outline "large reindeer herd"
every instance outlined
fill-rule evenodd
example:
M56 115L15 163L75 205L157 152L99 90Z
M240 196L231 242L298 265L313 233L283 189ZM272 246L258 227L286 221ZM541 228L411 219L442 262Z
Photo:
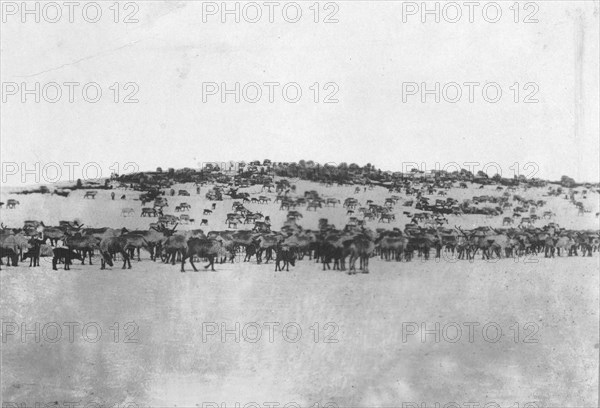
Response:
M131 230L124 228L89 228L79 221L60 221L58 226L47 226L41 221L27 221L20 227L2 225L0 237L0 265L14 266L29 259L29 267L40 266L40 258L51 257L53 269L69 269L75 260L92 265L98 255L101 269L121 261L123 269L132 267L131 259L141 261L140 250L148 254L151 261L180 265L181 272L185 272L187 261L195 272L195 261L206 261L205 269L215 270L215 263L243 262L274 263L276 271L287 270L298 262L321 263L322 269L369 273L369 259L376 257L386 261L405 262L434 259L473 261L477 255L484 260L492 260L540 256L546 258L584 256L591 257L599 249L599 231L566 229L554 222L556 214L547 208L545 199L524 199L527 186L495 186L495 195L476 196L460 201L451 197L456 190L469 188L468 182L406 180L387 187L389 196L380 202L362 199L367 190L384 187L368 183L354 186L354 195L343 199L322 196L315 189L299 193L295 184L284 178L261 178L257 193L238 192L240 187L251 187L234 176L224 179L222 175L218 181L198 183L196 188L210 188L205 197L212 202L210 208L203 209L202 216L210 216L218 207L227 208L227 215L220 229L177 229L184 224L188 226L197 221L189 217L191 205L185 202L174 207L175 214L165 214L169 209L169 196L175 196L175 189L149 187L138 184L128 186L142 191L136 200L141 202L140 217L153 218L147 229ZM320 218L316 229L305 229L302 225L303 211L317 213L326 207L341 207L346 217L345 225L335 226L325 218ZM597 190L564 189L548 186L543 195L568 200L579 216L586 216L586 210L578 195L597 194ZM278 231L271 227L271 214L249 210L248 204L271 204L263 208L286 212L286 220ZM474 220L502 218L501 227L480 226L467 229L455 225L456 221L470 218ZM90 200L86 205L94 205L97 191L87 190L83 197ZM20 201L9 199L5 210L18 211ZM123 217L136 215L136 209L127 207L120 212ZM400 214L408 221L402 229L396 225ZM188 190L179 190L177 196L190 197ZM199 225L208 227L208 219L202 219ZM325 192L332 183L323 182Z

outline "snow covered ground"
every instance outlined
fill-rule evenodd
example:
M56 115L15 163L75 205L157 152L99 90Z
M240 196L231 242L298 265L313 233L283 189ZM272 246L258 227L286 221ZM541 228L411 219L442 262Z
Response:
M1 270L2 364L2 400L6 403L57 403L78 402L82 406L95 402L122 407L128 402L151 407L207 407L255 404L262 408L276 402L281 406L324 407L401 407L405 404L441 404L496 403L502 407L534 407L598 407L599 317L599 260L597 252L593 258L532 259L465 262L436 261L401 263L371 260L371 274L348 275L337 271L326 271L306 258L288 272L274 272L274 266L243 263L216 265L217 272L179 273L179 267L154 263L146 257L130 270L100 270L98 265L74 265L70 271L52 271L49 259L42 259L39 269L22 265ZM81 191L68 197L2 195L2 201L16 197L22 204L15 210L2 210L2 223L19 227L25 219L39 219L52 226L62 219L80 218L87 226L145 227L153 220L139 217L140 202L131 200L139 194L126 190L127 200L113 200L102 190L96 200L83 201ZM576 209L563 198L541 197L557 215L554 221L567 228L597 228L595 194L588 199L593 212L578 218ZM170 198L170 208L184 200L192 205L192 219L209 218L209 229L224 229L225 214L231 207L231 200L222 201L212 216L202 216L202 210L210 206L204 198L206 187L198 197L190 187L191 197ZM341 228L346 218L345 209L326 208L314 214L303 211L302 226L313 229L323 216ZM328 188L298 181L298 193L318 187L324 196L343 198L354 195L351 187ZM500 225L502 216L490 219L467 216L450 218L450 226ZM286 215L274 205L248 205L271 216L276 230ZM380 203L389 194L381 188L355 195L362 203L370 198ZM484 192L454 190L448 195L459 199ZM135 208L136 217L120 217L123 207ZM396 226L402 227L407 220L400 216ZM24 329L34 330L23 338ZM522 195L542 193L530 190ZM396 214L406 210L398 205Z

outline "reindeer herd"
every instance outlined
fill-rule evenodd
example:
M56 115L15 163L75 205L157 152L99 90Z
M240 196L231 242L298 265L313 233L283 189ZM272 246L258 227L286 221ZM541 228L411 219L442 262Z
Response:
M140 194L141 217L156 218L147 229L131 230L124 228L90 228L78 222L62 221L56 226L46 226L42 221L26 221L22 227L2 227L0 234L0 265L15 266L29 258L29 267L37 267L41 257L51 257L53 270L60 265L67 271L75 260L92 265L95 258L99 256L100 268L113 267L116 262L122 262L122 269L132 268L132 259L141 261L141 250L148 254L151 261L180 265L181 272L185 272L186 262L197 272L195 261L206 260L205 269L215 270L215 263L238 262L274 263L276 271L287 270L298 261L320 263L323 270L334 270L369 273L369 259L376 257L384 261L409 262L415 259L473 260L479 254L482 260L536 256L551 258L566 256L590 256L599 250L599 230L576 230L562 228L553 220L557 215L546 207L546 200L525 199L514 187L496 187L497 195L476 196L461 201L448 196L454 186L448 183L434 186L411 183L389 189L389 196L379 203L369 200L360 200L360 194L373 186L356 187L353 195L342 202L339 198L323 197L314 189L297 196L295 185L278 181L276 198L237 192L235 187L224 193L213 187L206 196L230 195L231 208L224 221L225 229L208 230L198 229L177 230L178 225L195 223L189 215L192 206L184 201L173 209L180 215L164 214L169 205L168 198L158 190ZM302 228L302 207L307 213L340 206L345 213L347 220L339 229L325 218L320 218L316 229ZM501 227L479 226L471 229L449 224L471 215L479 215L487 219L502 218ZM278 230L271 230L271 216L262 211L251 211L247 206L252 204L287 212L283 226ZM576 199L576 192L572 191L564 197L583 215L583 204ZM201 214L208 217L220 206L230 205L225 201L216 201ZM128 217L136 214L134 208L123 208L121 216ZM400 214L409 222L400 227L396 216ZM557 191L550 187L545 196L558 196ZM83 198L95 199L97 193L88 191ZM12 199L10 208L14 209L19 203ZM199 226L208 226L208 219L203 219ZM179 190L179 196L189 196L185 190ZM263 186L269 193L273 185Z

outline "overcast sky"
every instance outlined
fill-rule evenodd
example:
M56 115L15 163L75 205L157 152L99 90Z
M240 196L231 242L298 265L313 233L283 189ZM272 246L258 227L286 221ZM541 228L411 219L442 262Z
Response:
M112 163L134 162L143 170L165 167L196 167L198 162L271 158L277 161L314 160L320 162L372 163L385 170L401 170L402 163L419 162L432 169L435 163L494 162L501 164L504 175L512 176L511 165L517 161L523 174L531 173L524 163L532 162L539 166L537 177L557 179L565 173L579 180L599 181L599 28L598 3L589 1L538 1L539 10L521 8L517 24L510 2L499 2L503 14L497 23L486 22L479 7L471 24L465 14L458 23L421 21L419 14L402 19L403 2L365 1L339 1L325 9L322 2L317 24L311 2L299 2L303 15L296 24L285 21L282 14L283 1L275 10L273 23L268 22L268 8L262 5L263 17L258 23L222 21L220 15L202 14L212 8L201 2L137 2L136 23L113 22L112 2L101 2L103 14L98 23L87 23L78 8L71 24L65 15L58 23L22 21L20 11L4 10L1 38L1 73L3 92L1 131L1 161L35 163L98 162L106 173ZM203 101L203 83L233 83L297 82L303 93L297 104L283 100L281 86L275 88L274 103L268 102L268 87L264 86L261 101L235 103L231 94L223 104L219 92ZM45 100L24 102L7 87L9 82L35 84L78 82L73 103L68 103L68 87L62 86L62 100L53 104ZM462 99L455 104L443 99L437 104L431 94L423 104L420 93L403 98L403 83L455 83L461 84ZM503 91L500 101L494 104L483 99L481 86L475 88L473 103L469 103L466 82L497 83ZM84 102L81 93L83 83L97 82L104 93L98 103ZM128 81L137 84L137 103L123 104L123 100L134 88L122 89ZM325 104L322 100L334 90L338 103ZM119 103L114 103L113 83L120 83ZM310 87L319 82L318 104ZM521 22L531 12L538 23ZM321 21L332 12L337 24ZM119 20L136 9L120 10ZM522 103L529 94L538 103ZM514 82L521 84L516 103ZM254 18L254 10L247 9L246 18ZM448 88L448 98L454 97L455 88ZM294 10L289 7L287 17L294 18ZM55 12L46 9L49 19Z

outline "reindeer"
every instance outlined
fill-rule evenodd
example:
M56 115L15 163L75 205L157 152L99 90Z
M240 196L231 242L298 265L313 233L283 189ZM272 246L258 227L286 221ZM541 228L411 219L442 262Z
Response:
M127 249L128 241L126 237L122 237L108 237L101 240L99 245L101 256L101 270L105 269L107 264L111 267L113 267L113 254L119 253L123 260L123 264L122 269L131 269L131 264Z
M135 214L135 210L132 208L123 208L121 211L121 216L126 217L132 216Z
M526 224L527 225L532 225L532 221L530 217L523 217L522 219L521 217L520 225Z
M382 222L387 221L385 222L389 223L393 220L395 220L395 216L394 214L386 213L382 213L379 218L378 222Z
M322 208L322 204L320 200L311 200L307 205L306 210L309 211L312 209L315 211L319 208Z
M29 240L30 249L29 247L28 251L23 255L23 261L28 258L30 258L30 267L39 267L39 262L41 251L41 247L44 241L38 237L34 237Z
M151 208L145 207L146 208L142 208L140 216L143 217L157 217L158 213L158 212L155 208Z
M81 255L74 251L68 248L58 247L60 248L54 248L53 251L52 269L57 271L57 265L58 261L63 262L64 266L64 270L70 270L70 265L72 264L71 259L77 259L81 260L82 259Z
M19 204L20 206L20 202L14 199L8 199L6 204L6 208L9 209L15 209Z
M182 257L181 266L181 272L185 272L184 268L186 259L189 259L190 264L195 272L199 272L194 264L193 257L197 256L201 258L207 258L209 262L204 268L207 269L210 267L212 271L215 271L214 266L215 258L224 254L225 250L223 247L223 241L219 237L216 239L190 238L187 243L187 250Z
M289 273L289 265L295 266L296 256L293 250L291 250L289 246L279 246L276 248L275 271L283 271L284 267Z
M81 256L82 265L85 265L85 260L87 254L89 259L89 264L92 265L92 257L95 249L98 248L98 243L97 239L93 236L87 235L82 236L82 235L78 233L75 235L65 234L65 237L63 241L65 246L72 250L75 250L82 255Z
M233 217L228 217L226 221L227 227L237 229L237 225L242 221L240 219Z

